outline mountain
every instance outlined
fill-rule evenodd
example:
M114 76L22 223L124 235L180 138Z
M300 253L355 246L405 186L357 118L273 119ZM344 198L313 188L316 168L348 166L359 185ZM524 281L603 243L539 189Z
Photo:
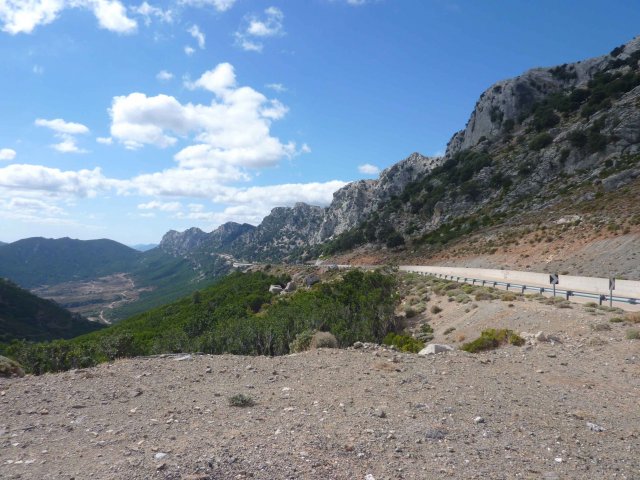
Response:
M171 232L174 242L183 237L181 255L225 254L240 260L295 261L347 251L361 246L377 250L399 251L405 246L427 258L453 241L464 240L476 232L504 226L512 230L517 224L522 231L515 236L532 235L531 242L539 242L550 219L562 223L567 215L591 228L585 235L595 238L605 225L612 232L634 232L635 225L640 225L640 203L634 193L640 186L640 36L600 57L548 68L534 68L517 77L497 82L482 93L464 129L454 134L443 157L429 158L415 153L381 173L378 179L353 182L334 193L333 200L327 208L298 204L290 208L276 207L260 225L243 233L229 243L214 245L206 242L209 235L199 230L197 238L189 231L183 233ZM512 234L506 231L487 235L481 242L488 251L493 251Z
M84 241L67 238L53 239L35 237L17 241L0 248L0 277L8 278L25 288L32 288L37 286L98 277L127 270L142 254L131 248L114 241L105 239Z
M104 325L89 321L79 315L74 314L51 301L36 296L7 280L0 278L0 343L8 343L15 339L23 339L31 341L44 341L61 338L67 339L102 329Z
M133 249L141 252L145 252L152 249L157 247L159 245L155 244L137 244L135 245L130 245L130 248L134 248Z

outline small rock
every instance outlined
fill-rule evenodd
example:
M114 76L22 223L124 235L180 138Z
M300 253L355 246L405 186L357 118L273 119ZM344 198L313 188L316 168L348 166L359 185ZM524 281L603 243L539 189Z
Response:
M435 354L451 351L453 350L453 347L443 344L430 344L417 353L421 356Z
M534 339L539 342L546 342L547 340L547 338L544 332L540 331L535 334Z
M375 480L375 478L371 473L370 475L369 473L365 475L365 480Z
M589 429L590 430L596 432L603 432L605 429L602 427L596 424L591 422L587 422L586 424Z
M193 359L193 356L189 354L175 358L177 359L174 360L179 361L188 361Z
M282 292L283 290L282 286L278 285L271 285L269 288L269 292L273 294L278 294Z
M353 348L356 349L362 349L364 346L363 342L357 341L353 344Z
M378 408L374 410L374 416L381 418L386 418L386 414L385 411L379 408Z
M484 417L478 416L474 418L474 423L477 424L485 423L485 419L483 418Z
M165 458L168 454L163 452L159 452L155 454L154 457L157 460L161 460Z

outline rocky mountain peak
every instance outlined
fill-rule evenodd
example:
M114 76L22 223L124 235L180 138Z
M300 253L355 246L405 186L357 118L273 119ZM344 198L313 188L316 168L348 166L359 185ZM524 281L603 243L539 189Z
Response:
M181 232L171 230L164 235L158 247L170 255L181 256L204 245L208 237L208 235L197 227L193 227Z

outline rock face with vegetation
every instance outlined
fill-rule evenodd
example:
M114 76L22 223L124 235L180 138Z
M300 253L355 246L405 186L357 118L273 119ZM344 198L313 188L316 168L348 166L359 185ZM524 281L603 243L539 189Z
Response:
M309 259L322 253L331 254L367 244L394 248L408 244L417 247L442 244L484 227L505 224L524 211L540 211L558 204L576 205L617 192L640 176L640 36L604 56L549 68L535 68L515 78L498 82L482 94L465 128L453 136L443 158L428 158L416 153L383 172L378 179L353 182L336 192L330 206L324 209L299 204L292 208L277 208L255 229L239 235L235 241L214 251L247 260L282 260Z

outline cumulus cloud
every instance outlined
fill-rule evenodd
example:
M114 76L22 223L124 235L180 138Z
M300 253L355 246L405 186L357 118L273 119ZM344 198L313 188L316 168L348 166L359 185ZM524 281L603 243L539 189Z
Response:
M205 37L204 33L200 30L198 26L194 24L194 25L187 30L190 35L195 39L196 39L198 45L200 49L204 49L205 47Z
M66 122L65 120L58 118L59 119L48 120L39 118L35 120L35 125L48 128L52 130L57 133L74 135L79 134L84 134L89 133L89 129L84 125L79 123L71 122Z
M87 153L87 151L78 147L75 135L85 134L89 133L89 128L80 123L70 122L58 118L58 119L49 120L43 119L36 119L35 125L47 128L53 131L56 137L62 140L61 142L51 145L51 147L61 153Z
M156 76L156 79L160 81L169 81L173 79L175 77L172 73L165 70L161 70Z
M184 51L187 56L191 56L195 53L195 49L189 46L185 46L184 49Z
M245 19L245 25L235 33L236 44L246 51L252 51L261 52L264 46L261 40L269 37L280 36L284 34L284 15L282 11L276 7L270 7L264 10L264 16L250 15Z
M380 169L376 166L371 164L364 164L358 166L358 171L361 173L369 175L376 175L380 173Z
M233 7L237 0L180 0L181 4L199 7L207 6L211 6L219 12L223 12L228 10Z
M13 192L38 191L80 197L94 197L97 193L113 187L118 182L105 178L99 167L92 170L84 169L77 171L63 171L59 169L37 165L21 164L12 164L0 169L0 189L9 190Z
M110 137L97 137L96 140L98 143L106 145L110 145L113 143L113 139Z
M13 160L16 156L17 154L15 150L8 148L3 148L1 149L0 150L0 161L9 161Z
M117 33L124 34L134 33L137 28L137 22L127 16L126 7L118 0L1 0L0 5L0 22L3 31L13 35L21 33L32 33L36 27L48 24L56 20L63 10L70 8L80 8L90 10L97 19L100 27Z
M149 145L165 148L175 145L180 138L194 142L179 151L174 157L181 168L217 168L223 173L229 173L231 167L261 168L275 165L282 159L309 152L308 145L298 149L294 141L284 143L269 133L272 122L283 118L288 111L287 107L277 100L272 100L250 87L238 86L233 65L223 62L191 83L186 81L185 86L190 89L204 89L214 94L214 100L209 104L180 103L175 97L164 95L149 97L142 93L135 93L114 98L110 112L112 120L111 135L129 149L136 149ZM242 177L233 169L233 178Z
M88 151L79 147L78 146L74 137L70 136L64 136L64 138L61 142L51 145L51 149L52 148L61 153L88 153Z

